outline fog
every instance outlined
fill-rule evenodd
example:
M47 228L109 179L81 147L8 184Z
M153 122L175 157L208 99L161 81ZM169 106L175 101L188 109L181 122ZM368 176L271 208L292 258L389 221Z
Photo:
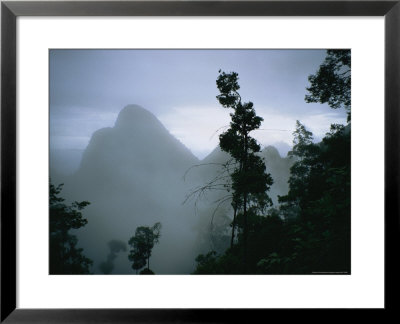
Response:
M115 274L135 274L128 259L129 248L126 243L134 234L137 226L151 226L158 221L162 223L160 242L154 246L149 267L157 274L190 274L194 269L196 256L212 249L222 252L228 245L230 241L228 224L231 222L232 212L229 200L218 204L225 192L207 191L200 196L191 193L211 180L221 172L221 165L229 160L229 156L217 147L202 161L192 154L190 150L171 134L163 124L149 111L139 105L128 105L120 111L113 127L101 128L94 132L82 156L78 170L67 177L68 169L64 172L54 171L54 166L62 170L60 165L51 164L51 176L53 184L64 183L64 188L61 195L69 201L90 201L90 205L84 209L83 215L88 221L87 225L73 232L79 239L78 245L84 249L84 254L94 261L92 271L96 274L108 273ZM278 195L285 195L288 190L289 169L292 162L287 158L282 158L276 148L268 145L261 153L274 180L270 195L276 205ZM56 161L55 157L51 155L51 161Z
M225 72L234 71L239 73L240 93L244 100L253 102L258 115L264 118L261 128L252 134L263 146L273 145L277 148L281 156L285 156L291 144L296 120L301 120L314 134L316 141L320 140L329 129L331 123L346 123L346 113L341 110L333 110L326 104L309 104L304 101L309 75L316 71L326 55L326 51L321 49L303 50L237 50L181 50L134 50L52 49L49 54L50 62L50 134L51 164L58 172L66 174L76 170L92 135L96 130L113 125L121 109L130 103L139 104L155 115L175 138L179 139L198 159L204 159L218 144L218 130L230 123L229 110L221 108L216 99L218 92L215 82L220 68Z
M121 252L126 252L127 250L127 246L125 242L123 241L116 240L112 240L108 242L109 253L105 262L100 263L99 268L102 273L107 274L111 274L114 269L114 263L118 253Z

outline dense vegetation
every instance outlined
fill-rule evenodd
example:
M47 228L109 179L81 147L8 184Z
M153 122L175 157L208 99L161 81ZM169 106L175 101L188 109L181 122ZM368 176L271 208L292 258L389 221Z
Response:
M330 133L318 144L312 143L312 134L305 129L299 122L295 134L295 144L293 149L290 153L296 161L291 168L290 187L288 195L280 198L280 208L270 209L265 215L250 214L248 220L249 229L247 246L248 252L248 273L261 274L306 274L322 272L350 272L350 127L333 125ZM197 263L196 274L236 274L243 273L242 256L244 252L243 233L244 222L241 220L237 222L239 229L239 235L237 243L223 254L218 256L214 251L197 257Z
M82 210L90 203L86 201L78 202L74 202L70 205L64 204L64 198L59 196L63 186L62 184L56 187L50 183L49 202L49 212L50 222L49 226L50 234L50 256L49 261L50 265L49 274L86 274L90 273L90 267L93 262L83 254L83 249L77 247L77 237L69 232L73 229L79 229L87 224L87 220L82 217Z
M350 132L351 128L350 119L350 50L329 50L325 60L316 74L309 77L311 85L305 98L307 102L316 102L327 103L334 109L344 107L348 113L348 126L333 124L329 133L318 143L314 143L313 134L297 120L292 149L288 154L293 160L289 182L289 193L285 196L279 197L279 206L265 211L265 205L257 205L257 200L246 212L246 202L240 201L245 204L238 216L233 218L232 228L238 228L238 238L236 243L219 256L214 250L196 257L197 266L194 274L300 274L323 273L350 273ZM221 87L221 74L217 81L217 86L221 91L231 87L235 92L239 89L236 73L224 74L225 87ZM225 145L224 135L220 137L220 145L223 150ZM236 114L231 114L232 125L236 125ZM250 119L257 119L254 109ZM236 215L236 204L233 203ZM218 98L222 105L227 106Z

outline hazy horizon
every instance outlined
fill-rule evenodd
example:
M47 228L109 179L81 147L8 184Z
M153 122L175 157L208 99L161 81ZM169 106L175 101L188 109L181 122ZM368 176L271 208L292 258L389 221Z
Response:
M275 146L283 157L290 148L296 120L301 120L314 134L316 140L320 140L329 129L331 123L344 123L347 115L341 110L332 110L325 104L306 104L304 99L308 75L314 73L325 57L326 50L50 50L50 150L57 161L64 161L67 171L75 168L93 133L104 127L112 127L120 111L129 104L138 104L154 114L172 134L188 148L198 159L203 159L218 146L218 136L229 124L229 110L221 107L216 100L217 90L215 82L219 69L238 72L243 100L253 102L258 115L264 118L263 126L253 134L263 147L270 145Z

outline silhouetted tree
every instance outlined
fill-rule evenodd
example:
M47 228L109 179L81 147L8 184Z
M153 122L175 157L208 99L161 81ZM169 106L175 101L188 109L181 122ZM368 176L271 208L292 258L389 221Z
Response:
M318 143L312 143L312 134L298 121L295 133L294 146L290 154L295 161L291 170L291 176L289 180L289 193L285 196L280 198L281 205L279 209L269 209L266 215L258 215L249 207L248 214L248 273L281 274L310 274L315 272L344 273L350 273L350 156L350 135L349 126L333 125L330 132ZM198 256L196 259L197 265L194 274L242 274L242 266L238 262L244 250L244 243L242 239L232 248L219 255L214 252ZM242 222L243 213L238 216L238 223Z
M151 270L148 268L143 269L140 273L142 275L154 275L155 273Z
M128 243L132 248L128 257L129 260L133 262L132 268L135 270L138 270L144 266L145 266L147 260L147 269L150 270L149 265L149 261L153 247L158 242L160 237L161 223L157 221L152 227L142 226L137 228L133 237L131 237Z
M246 229L238 235L240 240L235 245L220 255L214 252L196 257L197 266L194 273L199 274L242 274L242 268L238 261L240 257L248 251L247 266L249 273L281 274L308 274L316 272L343 273L350 273L350 223L351 199L350 173L351 169L350 152L350 122L347 126L334 124L319 144L313 142L313 135L297 120L294 134L293 148L288 154L293 160L289 182L289 193L279 198L279 209L269 209L265 215L257 209L260 205L257 200L250 201L251 193L247 188L238 190L237 173L245 177L245 141L246 137L242 136L240 125L251 119L251 115L246 116L238 91L237 73L221 74L217 84L222 95L219 99L224 106L234 108L232 115L231 129L221 135L220 146L230 153L238 165L232 175L232 188L235 188L233 201L238 208L236 223ZM348 111L348 121L350 121L350 51L328 51L328 56L316 76L309 76L312 87L308 89L311 94L305 97L307 102L326 102L333 108L345 107ZM244 204L246 193L251 204Z
M349 122L351 118L350 112L351 106L351 54L350 50L327 50L327 55L324 62L320 66L318 71L314 75L310 75L308 79L310 83L310 87L306 88L309 94L305 96L306 102L313 102L328 103L329 106L334 109L343 107L347 110Z
M332 125L331 130L318 145L310 142L312 134L305 129L299 122L297 126L295 140L298 144L294 146L291 154L296 160L291 169L291 175L289 181L289 191L287 195L279 198L282 212L291 223L288 227L288 234L291 238L291 243L286 244L291 253L288 257L290 263L289 267L300 273L309 273L313 271L350 271L350 126Z
M289 219L299 213L297 209L302 208L303 201L308 200L302 198L309 193L307 189L311 170L315 162L315 156L318 154L320 147L312 142L313 140L313 134L309 131L298 121L296 121L296 128L293 134L294 137L292 150L288 152L288 155L295 161L290 169L289 187L289 191L287 195L279 198L279 202L282 203L281 208L286 219Z
M248 209L251 208L253 212L264 211L266 207L272 205L272 201L267 193L273 182L271 175L266 172L266 167L262 158L255 154L262 149L255 139L250 136L250 132L259 128L263 119L257 116L252 102L243 102L239 93L238 75L236 72L226 73L221 71L216 81L217 87L220 93L217 97L218 101L224 108L232 108L230 128L220 135L220 146L222 150L230 154L237 164L231 175L232 183L232 205L234 209L234 218L232 224L233 237L236 225L236 217L240 212L243 216L243 222L244 270L246 273L247 255L248 225Z
M50 251L50 274L86 274L90 273L89 269L93 262L88 258L83 255L83 248L77 248L77 240L76 236L69 233L70 229L79 229L87 224L87 220L82 217L82 210L90 204L88 201L74 202L69 206L63 203L65 199L59 196L62 190L63 184L56 187L50 183L49 198L49 207Z
M210 251L205 255L201 254L196 257L195 261L197 262L197 266L194 272L194 274L217 274L219 271L217 263L217 253L214 251Z
M134 246L129 255L128 258L132 263L132 270L133 268L136 272L137 275L138 271L146 265L146 259L141 252L137 246Z

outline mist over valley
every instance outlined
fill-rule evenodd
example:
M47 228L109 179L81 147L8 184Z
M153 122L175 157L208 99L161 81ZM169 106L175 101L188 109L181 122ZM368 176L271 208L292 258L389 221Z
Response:
M153 114L138 105L129 105L121 110L113 127L99 129L93 134L87 147L84 151L78 170L71 175L62 175L63 170L57 170L58 164L51 164L51 179L54 184L64 183L62 195L69 201L88 200L91 204L82 212L89 224L75 232L79 240L79 245L94 262L92 269L94 273L101 274L100 264L107 259L109 241L118 240L127 242L134 233L136 227L144 225L150 226L156 222L162 222L162 232L159 244L155 245L151 259L151 269L158 274L188 274L194 271L196 255L212 249L222 252L229 246L230 235L226 228L231 220L232 207L229 200L217 207L221 193L210 190L200 199L195 197L183 203L191 191L213 179L222 170L220 165L229 160L229 155L217 147L204 159L200 160L187 148L171 134ZM274 147L268 146L259 154L266 160L267 170L275 180L270 192L273 201L277 204L277 196L286 194L288 190L288 181L291 163L289 158L282 158ZM134 274L126 250L116 253L112 274Z

